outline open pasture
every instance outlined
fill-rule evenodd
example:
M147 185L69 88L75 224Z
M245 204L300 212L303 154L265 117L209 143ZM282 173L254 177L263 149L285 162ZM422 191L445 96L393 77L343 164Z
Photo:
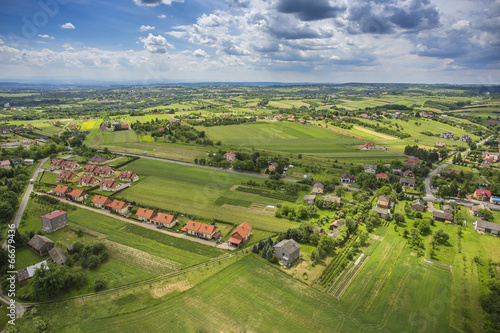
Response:
M126 165L127 170L132 170L141 176L141 180L135 184L133 188L127 189L117 195L129 201L134 201L139 204L152 206L167 210L185 213L209 220L216 219L232 223L241 223L246 221L255 228L271 231L277 231L297 226L295 223L261 214L261 210L257 209L253 212L244 211L227 207L218 206L220 202L215 203L220 196L230 199L255 202L270 205L276 204L278 200L263 198L255 195L229 190L235 185L252 180L259 182L264 180L253 176L191 166L180 165L158 161L141 159Z

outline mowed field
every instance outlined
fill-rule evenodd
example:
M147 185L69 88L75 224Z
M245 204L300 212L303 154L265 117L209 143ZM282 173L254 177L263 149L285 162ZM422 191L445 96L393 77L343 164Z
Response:
M375 250L364 267L354 280L341 299L344 308L350 317L363 313L374 321L371 326L365 326L363 331L374 331L384 329L396 332L447 332L449 327L451 286L451 271L424 265L421 258L416 257L406 245L406 240L389 233Z
M343 303L328 295L311 288L274 268L254 255L244 255L240 260L238 255L229 266L225 261L202 268L200 273L195 271L164 281L159 289L155 283L145 290L139 287L132 291L124 290L85 299L85 307L81 300L72 300L38 307L38 311L56 332L261 332L265 331L280 332L340 332L389 331L386 327L377 325L361 312L351 314L346 311ZM20 328L27 328L26 332L34 332L33 328L29 328L27 319L20 321Z
M268 212L266 205L276 205L279 201L250 194L232 190L233 186L251 180L262 183L263 179L258 177L204 168L144 159L140 159L123 167L140 175L140 180L132 187L116 195L128 201L134 201L141 205L157 207L162 209L184 213L205 219L216 219L231 223L241 223L246 221L255 228L268 231L279 231L294 227L298 225L287 220L274 218ZM218 206L216 200L220 197L252 202L251 207L236 207Z

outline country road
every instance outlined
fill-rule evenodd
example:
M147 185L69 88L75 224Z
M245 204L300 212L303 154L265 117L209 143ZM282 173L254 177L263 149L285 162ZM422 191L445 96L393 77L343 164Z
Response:
M437 199L432 193L431 186L432 178L442 170L448 166L452 163L452 160L449 160L430 172L424 181L426 194L423 198L424 200L429 201L439 201L442 199ZM489 137L477 143L477 146L482 145L492 137L492 136ZM469 147L468 149L462 152L461 153L462 157L466 156L467 153L471 151Z
M269 178L269 176L267 175L242 171L238 171L227 169L216 167L201 165L178 161L161 158L142 155L132 154L113 151L111 153L127 156L153 160L164 162L177 164L189 166L216 170L220 171L229 172L264 178ZM299 180L294 179L284 178L279 179L282 180L292 182L296 182Z

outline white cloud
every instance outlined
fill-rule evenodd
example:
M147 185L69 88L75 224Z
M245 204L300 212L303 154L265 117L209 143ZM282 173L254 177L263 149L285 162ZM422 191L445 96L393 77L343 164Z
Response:
M38 37L43 38L45 38L56 39L52 36L50 36L46 34L41 35L43 34L38 34Z
M193 52L194 57L195 56L201 58L208 58L209 56L204 50L198 49Z
M68 22L59 26L62 28L65 29L75 29L75 27L72 23Z
M149 52L154 53L167 53L167 47L173 48L173 46L167 42L167 40L162 36L161 35L155 36L153 34L149 33L147 38L139 38L140 42L144 43L144 49Z
M162 14L157 17L160 19L165 19L166 17L166 15L164 14Z
M153 26L145 25L141 25L141 27L139 28L141 32L147 31L149 30L153 30L156 28Z

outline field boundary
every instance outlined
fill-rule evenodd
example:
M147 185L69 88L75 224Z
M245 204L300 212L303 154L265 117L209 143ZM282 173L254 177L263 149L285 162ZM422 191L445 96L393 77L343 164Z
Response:
M353 281L359 273L363 268L366 263L369 260L370 256L366 256L362 252L356 261L356 262L351 263L350 267L343 272L334 282L330 288L328 292L329 293L336 298L339 299L342 297Z

